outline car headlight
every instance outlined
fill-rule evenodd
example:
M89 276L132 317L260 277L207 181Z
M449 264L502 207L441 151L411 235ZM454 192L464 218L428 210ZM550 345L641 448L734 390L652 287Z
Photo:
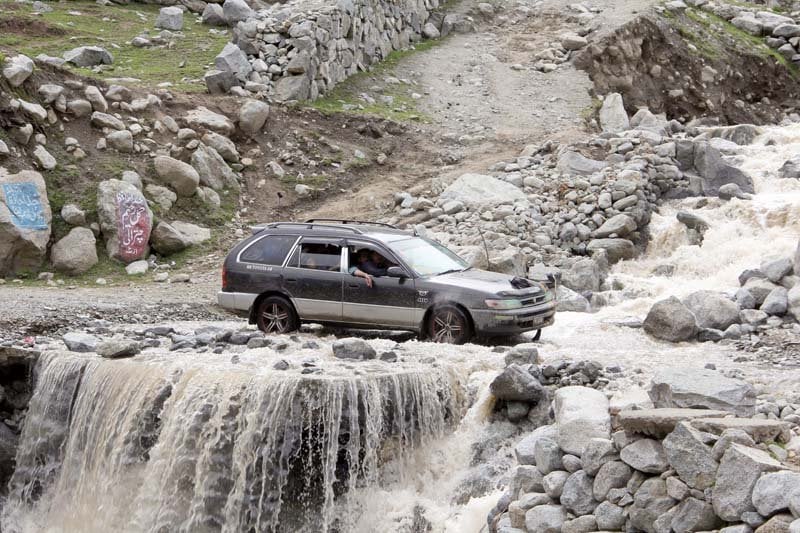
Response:
M522 307L522 302L518 299L486 299L485 304L491 309L502 310L506 310L517 309Z

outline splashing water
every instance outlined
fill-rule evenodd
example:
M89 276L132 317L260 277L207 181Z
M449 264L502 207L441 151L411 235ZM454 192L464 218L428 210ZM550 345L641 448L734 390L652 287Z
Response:
M221 363L218 357L147 356L127 361L111 361L71 354L48 354L40 361L40 376L25 425L2 523L4 531L160 532L237 531L322 531L351 529L351 494L358 487L377 484L382 462L404 463L413 449L443 435L460 416L460 386L453 373L443 366L420 368L393 366L390 373L376 361L372 368L360 366L361 376L344 368L340 375L307 376L290 372L266 371L262 367Z

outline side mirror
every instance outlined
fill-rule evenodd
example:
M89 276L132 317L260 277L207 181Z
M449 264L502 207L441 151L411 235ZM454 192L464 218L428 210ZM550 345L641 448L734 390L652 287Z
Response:
M400 278L406 278L409 276L404 269L398 266L392 266L387 269L387 276L391 277Z

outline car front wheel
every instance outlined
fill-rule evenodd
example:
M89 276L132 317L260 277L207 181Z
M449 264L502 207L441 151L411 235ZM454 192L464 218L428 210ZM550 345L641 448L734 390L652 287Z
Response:
M463 344L471 338L472 334L469 321L465 313L456 307L450 306L442 306L433 310L429 318L428 329L429 338L434 342L454 344Z
M259 304L256 321L259 329L265 333L270 334L278 334L287 333L298 329L299 325L297 316L291 304L283 298L278 296L272 296L266 298Z

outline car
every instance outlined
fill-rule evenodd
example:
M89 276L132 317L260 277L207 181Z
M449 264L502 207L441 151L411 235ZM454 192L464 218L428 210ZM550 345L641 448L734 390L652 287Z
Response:
M219 306L245 316L265 333L287 333L308 322L348 328L407 330L417 333L421 339L458 344L467 342L475 337L507 336L535 330L537 340L542 329L553 323L556 309L555 292L556 280L538 281L472 268L460 257L437 242L387 224L339 219L314 219L304 222L276 222L252 227L252 234L233 248L224 261L221 288L217 298ZM373 276L371 288L367 280L350 274L360 252L377 252L385 263L382 276Z

